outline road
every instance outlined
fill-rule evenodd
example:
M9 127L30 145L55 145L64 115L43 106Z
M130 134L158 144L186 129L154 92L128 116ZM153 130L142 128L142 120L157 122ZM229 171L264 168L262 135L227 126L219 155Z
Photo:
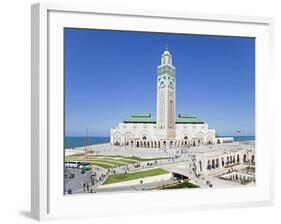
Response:
M81 170L78 168L66 168L67 172L64 173L68 176L64 178L65 182L65 189L66 193L70 188L72 192L72 194L77 193L87 193L87 191L84 191L83 188L83 183L89 184L90 186L91 180L91 171L87 171L83 174L81 174ZM69 178L69 176L72 172L74 174L74 178Z

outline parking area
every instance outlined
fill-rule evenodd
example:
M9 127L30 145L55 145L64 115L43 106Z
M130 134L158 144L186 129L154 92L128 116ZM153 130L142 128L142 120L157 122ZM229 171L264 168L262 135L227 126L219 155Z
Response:
M84 172L86 173L81 173L81 169L77 168L65 168L64 177L65 185L65 189L64 193L66 194L85 193L87 192L87 186L90 186L91 184L91 179L92 171L90 170Z

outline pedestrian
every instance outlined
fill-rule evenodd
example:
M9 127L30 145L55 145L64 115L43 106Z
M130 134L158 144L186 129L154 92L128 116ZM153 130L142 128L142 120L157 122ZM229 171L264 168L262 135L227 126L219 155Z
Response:
M83 187L84 192L85 190L86 185L84 181L82 185Z

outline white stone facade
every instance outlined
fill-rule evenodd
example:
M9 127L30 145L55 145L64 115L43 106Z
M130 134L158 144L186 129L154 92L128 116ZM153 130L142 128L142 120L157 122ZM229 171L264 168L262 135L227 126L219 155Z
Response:
M178 146L189 146L187 145L195 146L203 144L215 144L215 129L208 129L208 124L175 124L175 138L159 138L157 132L157 124L126 123L119 123L119 126L114 129L111 129L111 145L128 145L132 147L137 147L160 148L172 148Z
M222 146L217 145L215 146L209 146L201 147L200 150L194 150L194 157L196 157L195 163L196 169L198 174L210 174L214 173L219 172L224 168L232 167L232 166L240 164L244 164L255 165L256 160L255 155L255 149L254 145L249 144L242 147L238 144L225 144Z

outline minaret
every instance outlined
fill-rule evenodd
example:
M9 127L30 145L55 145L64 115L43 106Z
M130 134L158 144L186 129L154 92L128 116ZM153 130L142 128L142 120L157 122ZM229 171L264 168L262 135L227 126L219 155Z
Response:
M167 48L161 56L161 65L158 66L157 71L158 69L157 76L157 131L159 139L171 138L175 138L175 103L176 77L175 68L172 64L172 56Z

